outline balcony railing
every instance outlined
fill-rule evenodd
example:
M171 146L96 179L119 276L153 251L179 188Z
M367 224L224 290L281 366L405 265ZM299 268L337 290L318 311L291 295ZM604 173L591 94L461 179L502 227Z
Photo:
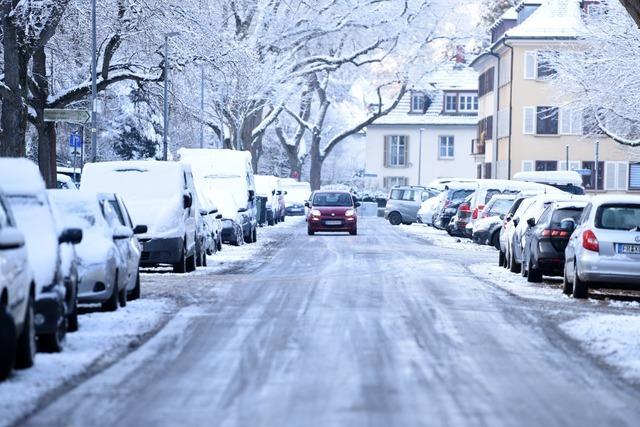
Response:
M481 140L477 139L473 139L471 142L471 155L484 155L485 153L485 142Z

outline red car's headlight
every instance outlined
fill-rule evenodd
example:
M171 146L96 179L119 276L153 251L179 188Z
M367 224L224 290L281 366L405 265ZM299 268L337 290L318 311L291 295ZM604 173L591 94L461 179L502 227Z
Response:
M351 209L350 209L345 212L345 216L350 217L355 215L355 210Z
M320 211L316 209L312 209L310 213L311 213L312 216L321 216L321 211Z

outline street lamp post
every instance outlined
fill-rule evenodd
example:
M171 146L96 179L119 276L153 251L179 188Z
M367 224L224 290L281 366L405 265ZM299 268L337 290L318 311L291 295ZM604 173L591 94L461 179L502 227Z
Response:
M97 120L96 116L97 112L96 110L97 96L97 40L96 7L96 0L92 0L91 5L92 36L91 47L92 50L91 55L91 70L92 74L91 93L91 155L92 162L97 162Z
M200 97L201 95L200 104L200 112L201 116L200 131L200 149L204 148L204 98L205 78L205 74L204 65L202 65L201 72L201 80Z
M168 118L168 91L169 69L169 52L168 41L170 37L178 36L179 32L170 32L164 34L164 45L165 49L164 66L164 81L163 104L163 160L168 161L168 125L169 127Z
M566 145L565 150L566 169L568 171L570 170L569 165L569 145Z
M424 128L420 128L419 131L419 136L420 134L419 141L419 149L418 170L418 186L422 185L421 184L421 176L422 156L422 143Z

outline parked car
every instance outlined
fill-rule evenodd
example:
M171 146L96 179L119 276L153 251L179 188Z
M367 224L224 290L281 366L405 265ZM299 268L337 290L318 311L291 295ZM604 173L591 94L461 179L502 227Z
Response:
M552 276L564 276L565 250L569 240L570 234L562 225L563 221L569 219L575 223L580 217L587 202L554 202L549 204L537 221L532 218L527 219L528 226L524 236L524 244L522 260L522 275L526 277L529 282L541 282L543 275Z
M453 228L450 234L458 236L461 236L470 238L472 235L472 229L469 231L467 228L471 221L471 208L470 210L471 203L474 193L472 193L465 198L458 206L455 217L456 217Z
M85 165L82 177L81 190L98 193L117 193L124 201L135 224L143 224L147 226L147 233L138 236L143 248L141 259L141 267L153 267L161 265L171 265L175 273L183 273L196 270L196 226L192 192L190 191L184 166L176 162L146 161L125 161L92 163Z
M478 181L477 179L469 178L456 178L450 177L452 178L438 178L430 182L427 186L428 189L435 191L439 193L450 187L450 184L461 183L470 183Z
M139 272L142 250L142 246L137 236L147 232L147 226L141 224L135 226L124 202L121 197L113 193L103 193L98 195L98 199L103 203L102 207L105 218L114 231L122 226L133 231L129 238L114 239L121 255L125 261L127 274L126 282L127 300L135 300L139 298L141 293L140 277Z
M433 226L433 219L437 209L439 205L447 194L443 191L435 196L428 199L422 203L420 208L417 214L417 222L421 223L426 225Z
M35 310L34 321L36 328L38 350L50 352L62 351L67 329L67 291L61 269L61 246L80 243L82 239L82 231L77 228L66 228L60 233L60 219L52 207L41 175L37 166L27 159L15 158L1 158L0 163L0 181L19 230L23 233L35 283Z
M582 176L575 171L530 171L516 173L513 177L514 181L532 182L549 185L571 194L584 195L585 191L583 184Z
M472 240L476 243L493 246L500 250L499 234L504 218L516 199L516 195L509 194L505 195L494 195L487 204L477 220L473 223Z
M308 227L308 234L313 235L317 232L348 232L352 235L357 235L357 213L356 208L360 206L360 202L354 202L354 198L349 192L343 191L316 191L311 196L310 201L306 202L306 207L309 208Z
M57 189L77 190L78 188L76 184L70 176L64 174L58 173L57 176Z
M448 184L447 188L443 191L444 195L441 202L434 215L433 222L434 227L441 229L447 229L453 216L457 214L457 210L459 206L464 200L468 196L476 191L477 185L474 181L469 182L459 182Z
M82 242L75 247L80 261L79 266L80 285L78 291L78 302L83 303L100 303L103 311L116 311L119 305L125 307L127 300L127 292L130 280L129 262L121 246L133 236L132 229L121 225L111 225L106 218L115 216L110 205L100 201L95 193L83 192L69 192L60 190L51 193L51 199L63 216L66 225L82 229L84 238Z
M25 236L18 228L8 203L0 190L0 381L5 380L11 373L13 368L23 369L31 367L34 363L36 348L36 338L34 320L34 301L36 289L25 243Z
M273 176L261 175L255 175L256 194L267 198L266 205L267 214L266 219L268 225L274 225L280 222L282 214L280 207L279 198L281 194L278 194L278 178Z
M384 213L384 218L388 220L392 225L411 224L417 221L417 215L422 203L438 194L435 190L428 190L424 187L418 186L399 186L394 188L390 191Z
M219 210L219 214L221 218L221 237L222 243L230 244L236 246L241 245L245 243L244 235L242 225L244 219L240 212L245 209L237 206L236 201L228 191L218 188L213 188L211 193Z
M635 195L601 195L592 198L575 225L571 220L566 220L563 228L572 233L565 254L565 292L571 292L575 298L586 298L590 288L601 288L640 289L640 197Z
M292 179L281 179L280 183L282 192L284 190L285 212L285 216L304 216L306 213L305 208L305 204L309 199L311 195L311 188L309 182L299 182Z
M575 195L569 193L561 192L560 193L542 194L536 196L532 198L532 202L524 210L521 205L522 210L520 216L513 218L514 227L509 246L510 260L509 258L510 271L516 273L520 273L523 256L523 248L527 243L525 233L528 228L528 224L532 222L537 222L547 206L554 202L566 201L569 202L576 202L588 200L587 196Z
M525 195L517 199L506 217L500 233L500 243L501 247L500 258L502 261L501 265L507 268L511 269L511 262L512 258L511 253L511 249L513 240L513 236L517 225L521 220L522 215L534 201L534 195Z

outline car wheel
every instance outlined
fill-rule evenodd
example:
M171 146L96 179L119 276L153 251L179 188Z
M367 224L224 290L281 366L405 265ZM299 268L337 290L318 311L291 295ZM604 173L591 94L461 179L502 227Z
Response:
M79 329L78 320L78 311L77 288L77 284L76 286L76 290L73 302L71 307L70 312L67 317L67 332L75 332Z
M498 265L499 267L503 267L505 263L505 255L503 251L499 250L499 258Z
M533 265L533 261L531 257L527 265L528 267L527 279L529 283L540 283L542 280L542 274L539 269L534 268Z
M308 235L312 236L316 233L308 227L308 230L307 228Z
M498 250L500 250L500 239L499 232L494 232L494 233L491 239L491 245L497 249Z
M117 274L117 270L114 275L114 282L112 288L112 292L107 301L103 302L101 306L102 311L108 312L112 312L117 310L118 306L118 293Z
M588 297L588 284L580 279L578 275L577 264L574 260L574 267L573 290L573 298L584 299Z
M397 226L401 224L402 224L402 217L399 212L394 212L389 215L388 220L391 225Z
M62 321L58 326L55 332L46 334L42 334L38 336L37 347L38 351L49 353L56 353L62 351L64 344L66 333L67 327L66 316L64 316Z
M0 308L0 381L5 380L10 374L14 366L16 354L16 329L13 317L6 306L2 305Z
M571 295L573 292L573 286L571 282L568 279L566 264L565 265L563 277L563 293L566 295Z
M352 235L356 235L358 234L357 229L357 228L349 232L351 236Z
M140 278L139 271L136 276L136 282L135 286L131 291L128 296L129 300L136 300L140 298L141 291Z
M202 248L202 245L198 243L196 243L196 267L201 267L202 265L202 256L203 252L201 248Z
M23 330L21 335L18 339L16 354L15 367L18 369L23 369L30 368L34 364L37 345L36 342L36 334L34 320L34 306L33 297L30 296L28 302L27 310L26 310Z
M257 228L254 228L252 234L252 243L256 243L257 241Z
M189 257L187 257L186 262L186 272L192 272L196 270L196 255L195 253Z
M218 252L222 250L222 240L221 238L216 242L217 250Z
M187 260L186 259L186 247L183 247L181 258L179 262L175 264L173 264L173 272L176 273L185 273L187 269L186 264Z
M126 307L127 303L127 294L126 285L118 294L118 299L120 307Z
M509 267L510 272L515 273L520 273L521 269L521 265L515 261L515 255L512 253L510 258Z
M523 250L523 256L520 271L520 273L523 278L527 278L528 276L529 267L528 264L526 260L528 259L525 252Z

